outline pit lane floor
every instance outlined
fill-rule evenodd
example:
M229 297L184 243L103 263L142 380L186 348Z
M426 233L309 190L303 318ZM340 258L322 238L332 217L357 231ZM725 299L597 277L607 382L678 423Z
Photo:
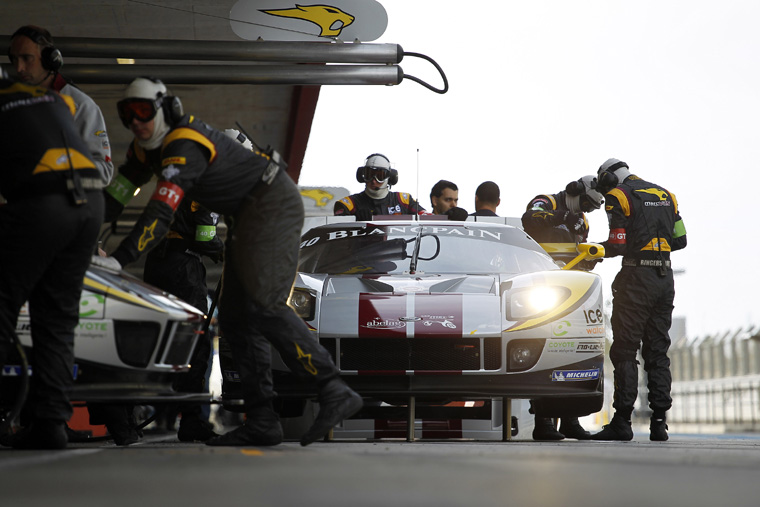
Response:
M136 445L121 448L109 443L73 444L65 451L16 451L0 447L0 499L3 506L197 506L202 505L245 506L488 506L495 505L526 506L733 506L760 506L760 435L701 435L672 434L670 442L652 443L645 432L637 432L634 441L625 443L565 441L550 443L518 439L512 442L442 441L420 441L409 443L402 440L317 442L305 448L293 441L271 448L219 448L178 442L175 434L147 435Z

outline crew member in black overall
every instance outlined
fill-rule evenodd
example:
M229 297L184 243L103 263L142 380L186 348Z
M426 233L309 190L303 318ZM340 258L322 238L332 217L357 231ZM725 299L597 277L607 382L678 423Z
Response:
M5 365L21 308L28 300L33 349L29 359L33 369L25 411L32 420L29 426L2 442L21 449L61 449L67 447L66 421L73 415L68 393L73 383L74 353L74 332L79 320L80 298L84 279L102 222L103 213L102 180L87 145L80 136L73 118L75 107L73 100L41 87L28 85L2 78L0 84L0 191L7 203L0 206L0 236L3 240L0 256L0 364Z
M685 247L687 242L685 227L680 215L675 195L658 185L645 181L630 173L628 165L616 159L607 159L598 170L599 189L605 194L610 231L608 240L601 243L605 248L605 257L623 256L622 267L612 284L613 300L612 318L613 342L610 351L610 359L614 368L614 417L599 433L591 436L595 440L632 440L631 416L638 393L638 362L636 356L640 346L647 376L648 400L652 413L650 424L650 440L663 441L668 440L666 414L672 403L670 392L672 380L668 352L670 344L669 331L671 324L675 290L670 253Z
M356 176L357 182L365 184L365 190L360 193L350 195L336 202L334 206L334 216L355 215L357 220L362 221L371 220L374 215L425 215L429 214L408 193L390 191L391 186L398 182L398 172L392 168L388 158L381 154L372 154L366 159L365 164L357 169Z
M334 425L356 413L362 406L362 399L341 380L330 355L313 337L304 323L287 304L297 267L298 250L304 214L301 196L276 152L264 153L247 151L229 137L192 116L182 114L179 99L170 95L159 80L138 77L130 86L127 98L118 103L119 116L135 135L137 142L118 178L124 188L117 192L125 196L157 174L159 178L156 190L134 228L109 257L94 258L93 262L115 269L135 260L153 247L167 233L174 214L183 199L190 199L225 217L229 231L224 253L223 287L219 307L220 326L238 361L246 406L247 419L242 427L208 441L208 445L276 445L282 441L282 429L273 405L274 396L270 344L276 348L293 374L315 383L320 407L316 420L301 438L301 445L307 445L324 436Z
M527 210L522 217L523 229L539 243L581 243L587 240L589 228L585 213L600 208L603 201L602 195L597 189L596 176L585 176L580 179L569 183L564 190L556 194L537 195L527 206ZM534 440L560 440L567 438L586 440L592 436L582 427L577 417L560 417L561 423L558 432L553 418L536 415L532 436ZM587 265L588 270L593 266Z

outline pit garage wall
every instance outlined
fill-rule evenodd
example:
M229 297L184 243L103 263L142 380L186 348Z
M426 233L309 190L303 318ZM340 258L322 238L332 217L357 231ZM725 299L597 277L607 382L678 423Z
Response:
M672 388L673 406L668 415L669 422L697 426L696 430L706 427L716 427L728 432L760 431L760 327L752 326L719 334L694 337L685 337L673 342L670 352L673 381Z

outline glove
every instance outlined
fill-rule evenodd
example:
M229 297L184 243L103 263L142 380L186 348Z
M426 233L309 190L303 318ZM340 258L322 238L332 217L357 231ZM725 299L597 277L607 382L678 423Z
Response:
M91 265L97 266L104 269L116 272L120 272L122 268L121 264L114 258L109 256L108 257L104 257L96 255L93 255L91 261Z

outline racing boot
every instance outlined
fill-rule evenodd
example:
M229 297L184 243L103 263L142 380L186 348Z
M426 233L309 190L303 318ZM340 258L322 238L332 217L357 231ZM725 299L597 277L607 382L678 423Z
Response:
M577 417L562 417L559 429L559 432L567 438L571 438L579 440L587 440L591 438L590 433L582 427Z
M253 408L247 413L245 423L234 430L206 441L206 445L213 446L272 446L280 444L283 439L283 431L280 422L279 417L272 407L271 401L261 406Z
M15 449L30 449L38 450L42 449L51 450L66 449L68 441L65 427L66 425L65 421L49 419L36 419L32 423L28 430L23 430L17 433L11 443L11 446Z
M213 424L208 421L204 420L198 415L191 414L186 416L184 415L180 420L179 429L177 434L178 438L181 442L205 442L220 435L215 433Z
M621 416L615 414L609 424L603 426L602 431L591 436L591 440L612 441L629 441L633 439L633 433L630 420L627 420Z
M650 441L667 441L669 437L667 432L668 426L664 417L660 418L652 417L650 421Z
M556 430L554 419L535 416L535 422L534 429L532 433L532 439L539 441L557 441L565 439L565 435Z
M300 441L302 446L306 446L323 437L337 424L358 412L363 406L362 397L348 387L342 379L336 377L330 380L320 388L318 400L320 408L317 416L313 424L302 437Z

